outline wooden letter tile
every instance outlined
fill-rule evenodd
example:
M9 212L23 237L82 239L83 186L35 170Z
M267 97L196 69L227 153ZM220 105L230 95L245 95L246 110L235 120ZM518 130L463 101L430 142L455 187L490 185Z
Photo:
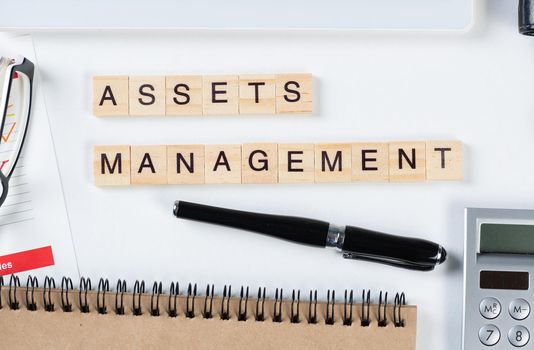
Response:
M131 146L131 185L154 184L167 184L167 150L165 145L157 145L155 146Z
M203 76L203 115L234 115L239 113L239 79L237 75L215 75L211 76Z
M278 183L278 153L277 144L259 144L244 144L242 147L242 183L247 184L255 183L257 184Z
M425 181L426 177L426 164L425 142L411 142L395 142L389 143L389 166L390 182L410 182Z
M427 180L463 180L463 144L459 141L428 141L426 144L426 174Z
M310 74L281 74L276 76L276 113L282 114L291 113L313 113L313 76Z
M205 145L205 183L209 184L228 183L237 184L241 183L241 145Z
M202 184L205 182L204 171L205 164L204 160L205 154L204 145L169 145L167 148L167 176L168 184Z
M351 154L351 144L315 144L315 182L319 183L330 182L351 182L351 167L352 163Z
M166 115L172 116L183 115L202 115L203 106L202 105L202 76L178 76L166 76Z
M135 116L145 115L156 116L165 116L165 76L131 76L129 79L129 91L130 115Z
M117 145L115 146L94 146L93 151L93 172L95 185L100 186L130 185L130 146L122 145Z
M239 94L240 98L239 111L240 114L276 114L276 101L275 97L276 93L275 75L241 75L239 78Z
M279 157L279 183L313 183L315 180L315 169L314 144L279 144L278 147Z
M352 181L389 181L389 149L387 143L354 143L352 146Z
M128 76L95 76L93 79L93 103L92 101L93 113L96 116L127 116L129 112L128 88L129 80Z

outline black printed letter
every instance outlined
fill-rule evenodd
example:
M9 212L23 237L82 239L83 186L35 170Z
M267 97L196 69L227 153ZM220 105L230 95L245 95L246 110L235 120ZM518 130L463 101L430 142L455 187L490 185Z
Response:
M191 90L187 84L176 84L174 88L174 90L175 94L181 96L185 97L185 100L183 101L179 101L175 96L173 99L174 102L179 105L184 105L189 103L190 102L190 98L189 94L182 92L179 91L179 88L183 88L187 91Z
M255 167L253 163L253 159L254 155L258 154L258 153L262 155L263 157L267 157L267 153L261 150L254 150L254 151L250 153L248 161L249 166L252 170L257 171L264 171L262 170L268 171L268 159L262 158L264 159L259 159L258 162L263 165L260 167Z
M110 86L108 85L105 86L104 92L101 99L99 103L99 106L102 106L105 100L110 100L115 107L117 104Z
M288 102L297 102L299 101L301 96L299 91L298 90L294 90L289 88L289 85L293 85L297 88L300 88L300 86L298 82L294 81L289 81L285 83L284 88L288 93L291 93L295 95L295 97L293 98L289 98L288 95L284 95L284 99Z
M250 86L254 86L255 92L255 103L259 103L259 86L264 86L265 84L265 82L249 82L248 85Z
M194 173L194 160L192 151L189 155L189 160L190 158L189 164L187 163L185 159L181 153L177 153L176 155L177 157L177 173L180 174L181 172L181 165L180 167L181 161L190 173Z
M403 168L402 158L404 158L412 169L416 169L416 152L415 148L412 148L411 153L412 153L411 160L408 156L403 149L399 149L398 152L399 157L398 162L399 169Z
M336 162L338 165L338 171L342 172L342 153L341 151L337 151L333 163L331 163L329 157L328 159L328 154L326 151L322 151L322 171L324 172L326 168L325 165L327 164L330 171L334 171L334 170L336 166Z
M303 160L301 159L293 159L292 156L295 155L301 155L305 152L301 151L288 151L288 166L287 171L290 172L302 172L305 170L302 168L293 168L292 165L294 163L303 163Z
M450 151L453 149L449 148L434 148L434 151L439 151L441 155L441 168L444 169L445 167L445 153L446 151Z
M101 154L101 174L105 174L105 173L106 166L110 174L114 174L116 166L118 169L118 174L122 174L122 154L120 153L116 154L114 161L112 166L111 166L106 154L102 153L104 154Z
M138 98L139 103L143 105L150 105L154 104L155 100L155 96L153 94L143 91L146 87L147 88L152 91L154 91L155 90L152 84L144 84L139 87L139 94L150 98L149 101L143 101L143 99L142 98Z
M225 90L216 90L216 87L219 86L226 86L227 84L227 82L212 82L212 103L226 103L229 101L226 99L216 99L216 95L219 94L226 94L227 91Z
M154 173L155 173L155 169L154 167L149 153L145 153L141 162L140 166L138 170L138 173L141 173L145 167L150 168L151 172Z
M231 169L224 151L221 151L218 156L216 162L215 167L214 165L213 171L217 171L218 166L223 165L226 167L227 171L231 171Z
M363 150L361 151L362 159L362 171L375 171L379 169L376 167L369 167L367 166L367 162L376 162L377 159L375 158L368 158L365 156L369 153L373 153L376 154L378 150L374 149L366 149L368 150Z

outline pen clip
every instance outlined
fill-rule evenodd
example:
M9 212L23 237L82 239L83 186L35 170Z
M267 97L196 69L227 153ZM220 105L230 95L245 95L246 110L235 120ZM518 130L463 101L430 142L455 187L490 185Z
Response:
M379 256L368 255L347 251L342 251L344 258L361 260L380 263L396 267L406 268L407 269L421 271L430 271L434 270L435 266L434 264L431 265L427 264L417 263L409 261L397 259L391 257Z

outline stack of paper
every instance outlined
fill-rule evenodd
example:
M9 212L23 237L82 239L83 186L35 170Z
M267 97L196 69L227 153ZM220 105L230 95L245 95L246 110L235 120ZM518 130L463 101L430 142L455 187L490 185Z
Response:
M38 75L37 73L34 80L34 87L32 109L27 137L20 160L17 164L9 185L9 195L0 209L0 276L26 271L37 276L49 275L58 278L65 275L75 279L79 277L76 259L55 154L54 147ZM13 80L12 90L0 147L0 165L6 166L7 159L14 146L14 141L20 133L17 112L17 96L20 92L18 78ZM12 38L4 37L0 38L0 55L10 57L21 55L36 63L31 36Z

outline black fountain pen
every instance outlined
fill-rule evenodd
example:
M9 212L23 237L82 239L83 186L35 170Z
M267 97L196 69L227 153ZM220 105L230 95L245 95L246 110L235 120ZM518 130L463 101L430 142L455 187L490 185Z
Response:
M173 211L176 217L243 229L318 247L334 247L342 252L344 258L350 258L382 263L414 270L425 271L433 270L436 265L444 262L446 258L446 250L438 244L422 239L404 237L387 234L352 226L338 226L322 221L297 217L256 213L215 207L182 201L175 201Z

